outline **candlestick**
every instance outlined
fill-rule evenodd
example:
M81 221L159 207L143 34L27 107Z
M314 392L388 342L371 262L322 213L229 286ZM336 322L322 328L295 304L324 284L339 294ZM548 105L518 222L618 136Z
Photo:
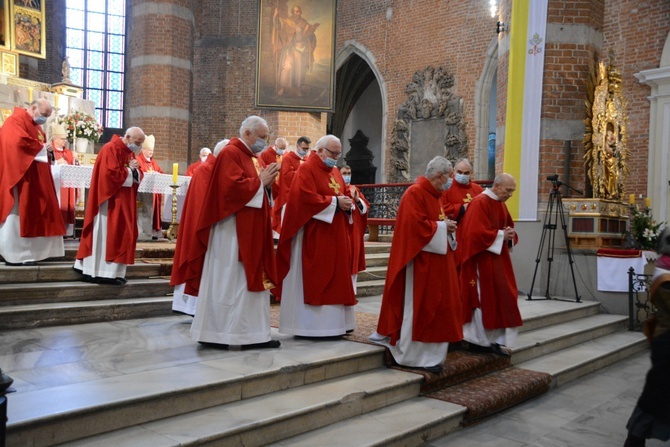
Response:
M634 205L635 203L635 194L632 194L632 192L629 196L629 203L630 205Z
M173 184L177 184L178 178L178 170L179 166L178 163L174 163L173 166L173 173L172 178Z
M179 223L177 223L177 216L178 204L176 191L180 186L176 184L176 180L174 180L175 184L169 186L173 189L172 200L172 209L171 207L172 215L172 219L171 223L166 232L166 236L171 242L177 238L178 232ZM172 177L175 178L176 176L176 170ZM175 164L173 166L175 169L179 165Z
M30 104L33 100L33 89L32 87L28 87L28 92L29 100Z
M650 208L651 203L651 199L648 197L647 196L644 200L645 206L646 208Z

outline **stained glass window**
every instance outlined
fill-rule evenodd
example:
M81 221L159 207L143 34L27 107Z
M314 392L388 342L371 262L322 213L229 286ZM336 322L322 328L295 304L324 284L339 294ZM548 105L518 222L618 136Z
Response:
M71 69L70 78L73 83L84 87L84 98L95 102L97 119L107 128L123 128L123 94L125 78L125 20L126 0L66 0L66 50Z

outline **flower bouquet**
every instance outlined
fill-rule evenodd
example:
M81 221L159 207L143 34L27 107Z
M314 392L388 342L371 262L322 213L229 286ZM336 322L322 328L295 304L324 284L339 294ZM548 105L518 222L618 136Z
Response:
M64 127L66 131L68 140L73 142L77 138L83 138L98 143L102 134L104 128L97 121L95 117L90 115L85 112L75 110L60 119L59 121Z
M630 230L629 233L632 237L635 248L646 250L655 250L656 248L658 238L665 226L665 222L656 222L653 218L650 209L646 212L641 212L632 207L631 212Z

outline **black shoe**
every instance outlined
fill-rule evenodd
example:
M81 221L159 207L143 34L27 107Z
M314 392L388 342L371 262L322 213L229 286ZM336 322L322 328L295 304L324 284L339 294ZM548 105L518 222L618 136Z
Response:
M158 239L158 237L156 236L152 236L152 240L155 241L159 240Z
M263 343L259 343L244 345L241 346L241 350L264 349L268 349L279 348L281 344L282 343L278 340L272 340Z
M434 365L436 366L428 367L423 367L422 369L433 374L439 374L443 372L443 366L441 365Z
M492 347L490 346L483 346L468 342L468 351L476 353L492 353Z
M126 284L127 282L126 278L118 277L114 279L116 280L116 281L121 283L122 284Z
M208 347L217 349L228 350L230 345L226 344L214 343L210 342L199 341L198 343L205 347Z
M492 352L498 355L505 357L511 357L511 354L507 349L500 345L496 343L495 343L491 345L491 348Z

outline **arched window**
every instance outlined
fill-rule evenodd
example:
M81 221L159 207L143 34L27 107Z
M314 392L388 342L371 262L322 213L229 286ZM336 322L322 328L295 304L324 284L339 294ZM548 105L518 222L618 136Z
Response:
M70 78L73 83L84 87L84 97L96 103L96 117L103 126L110 129L123 127L123 103L125 68L125 22L126 0L66 0L66 52L71 68Z

